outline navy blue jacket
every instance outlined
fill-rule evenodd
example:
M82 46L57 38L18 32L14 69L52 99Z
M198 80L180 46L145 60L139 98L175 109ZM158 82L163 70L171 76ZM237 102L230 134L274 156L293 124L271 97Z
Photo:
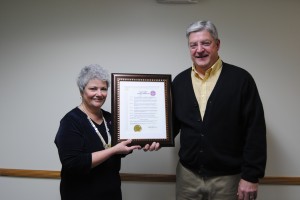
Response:
M87 118L86 114L76 107L65 115L61 120L59 128L55 139L55 143L57 147L61 163L62 162L60 191L62 200L100 200L121 200L121 181L119 173L121 160L121 155L116 155L111 157L107 160L94 168L91 168L92 160L91 153L105 149L104 148L102 142ZM111 114L103 110L102 111L107 123L110 133L112 133ZM107 140L106 131L104 126L98 126L98 128L105 140Z

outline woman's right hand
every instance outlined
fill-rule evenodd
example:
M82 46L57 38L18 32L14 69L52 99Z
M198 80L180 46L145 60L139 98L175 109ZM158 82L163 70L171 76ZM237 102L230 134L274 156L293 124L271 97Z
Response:
M129 139L130 140L123 141L110 148L92 153L92 168L102 163L110 157L114 155L115 154L128 154L132 152L133 150L137 149L141 149L141 145L140 147L139 145L127 146L133 141Z
M123 141L112 147L113 148L115 149L117 155L118 154L128 154L132 152L133 150L137 149L141 149L141 146L139 145L128 146L132 141L133 140L129 139L125 141Z

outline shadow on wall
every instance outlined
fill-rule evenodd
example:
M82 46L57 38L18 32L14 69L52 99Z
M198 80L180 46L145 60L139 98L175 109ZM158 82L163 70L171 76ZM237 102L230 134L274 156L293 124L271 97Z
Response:
M293 174L290 167L286 167L287 165L290 166L298 166L296 165L298 164L293 162L298 160L292 157L289 153L285 151L286 147L283 146L285 143L281 141L279 137L276 136L280 134L274 132L271 127L267 127L267 159L266 172L265 176L297 176L300 174ZM295 148L292 146L288 147L291 148ZM286 133L281 133L284 134Z

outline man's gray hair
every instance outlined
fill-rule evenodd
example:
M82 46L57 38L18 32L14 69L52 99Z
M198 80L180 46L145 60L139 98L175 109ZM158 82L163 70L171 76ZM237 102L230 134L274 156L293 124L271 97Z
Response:
M204 30L208 31L215 40L219 40L218 35L217 29L216 28L214 24L210 21L198 21L193 23L187 28L186 33L186 37L189 38L189 35L193 32L199 32Z

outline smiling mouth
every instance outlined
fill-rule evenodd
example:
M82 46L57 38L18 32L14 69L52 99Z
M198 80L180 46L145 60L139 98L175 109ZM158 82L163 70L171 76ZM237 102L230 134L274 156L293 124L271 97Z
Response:
M201 55L196 55L195 58L205 58L209 56L206 54L202 55L204 54L199 54Z
M93 99L94 101L101 102L104 100L102 99L100 99L96 98L98 99Z

